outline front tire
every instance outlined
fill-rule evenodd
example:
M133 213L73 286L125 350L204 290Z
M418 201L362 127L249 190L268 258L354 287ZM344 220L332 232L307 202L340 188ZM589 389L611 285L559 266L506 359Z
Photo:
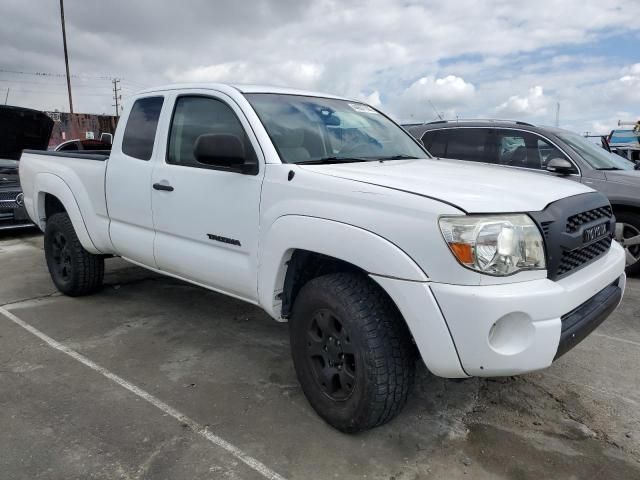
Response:
M304 393L311 405L325 421L340 431L352 433L369 429L386 423L399 413L405 404L413 384L415 373L415 352L409 332L398 310L380 287L364 275L349 273L338 273L318 277L307 283L300 291L295 301L290 322L290 338L295 369Z
M104 275L104 257L97 255L93 255L84 249L77 236L71 221L67 213L56 213L49 218L46 225L44 239L45 256L51 277L58 290L68 296L78 296L87 295L101 289Z
M626 273L631 276L635 276L640 274L640 214L628 211L616 212L616 226L615 239L622 245L625 250L626 258Z

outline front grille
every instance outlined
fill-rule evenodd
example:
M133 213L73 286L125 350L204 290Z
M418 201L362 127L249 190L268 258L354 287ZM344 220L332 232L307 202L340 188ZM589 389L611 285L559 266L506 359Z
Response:
M594 192L566 198L549 204L543 211L530 213L531 217L536 221L545 238L548 277L553 280L561 278L570 274L594 261L607 253L610 248L615 228L615 219L611 208L606 197L600 193ZM607 225L607 235L591 241L592 228L603 224Z
M587 246L576 250L563 252L557 271L557 275L560 276L564 275L599 257L607 252L611 246L612 240L610 237L602 239Z
M610 218L612 217L612 210L610 206L604 206L602 207L583 212L570 216L567 220L566 226L567 232L572 233L578 231L582 225L601 219Z
M17 196L20 192L8 192L0 192L0 210L12 210L18 207L18 205L15 200Z
M0 191L0 201L11 200L15 200L16 196L21 192L18 191Z

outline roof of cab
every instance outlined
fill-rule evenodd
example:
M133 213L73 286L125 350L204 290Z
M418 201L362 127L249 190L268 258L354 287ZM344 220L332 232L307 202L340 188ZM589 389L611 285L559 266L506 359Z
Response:
M144 94L172 90L180 90L207 89L221 91L225 91L229 89L233 89L241 93L262 93L283 94L331 98L335 99L350 100L346 98L331 94L320 92L309 91L282 87L261 85L245 84L233 84L206 82L198 83L178 83L165 85L142 90L137 94Z

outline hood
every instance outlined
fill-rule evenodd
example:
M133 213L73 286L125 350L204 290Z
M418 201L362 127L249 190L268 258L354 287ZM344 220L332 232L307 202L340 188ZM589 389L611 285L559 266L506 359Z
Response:
M607 181L629 185L636 186L640 186L640 170L613 170L609 171L604 171Z
M571 180L556 178L546 174L525 172L508 168L455 160L428 159L394 161L302 166L305 170L406 192L431 198L450 204L468 213L500 213L538 211L542 210L550 203L559 199L593 191L589 188Z
M42 112L35 110L12 106L0 105L0 158L4 159L19 160L22 150L27 149L46 150L48 146L49 140L53 127L54 121Z

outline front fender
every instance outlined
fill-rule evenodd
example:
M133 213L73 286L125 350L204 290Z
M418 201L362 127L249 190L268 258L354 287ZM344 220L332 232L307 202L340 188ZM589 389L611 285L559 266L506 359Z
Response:
M32 218L44 232L46 224L45 201L46 194L50 194L54 196L61 202L69 216L79 240L84 248L89 252L95 254L99 254L103 253L97 248L92 240L80 211L78 204L71 190L61 177L48 173L38 173L35 180L34 192L38 192L33 197L34 204L31 206Z
M258 287L259 303L270 315L277 319L281 317L281 303L277 296L282 293L287 264L295 250L300 249L322 254L350 263L371 274L384 277L423 282L428 280L426 273L402 250L396 245L374 233L345 223L315 217L292 215L279 217L264 234L261 243L261 251L259 260Z

